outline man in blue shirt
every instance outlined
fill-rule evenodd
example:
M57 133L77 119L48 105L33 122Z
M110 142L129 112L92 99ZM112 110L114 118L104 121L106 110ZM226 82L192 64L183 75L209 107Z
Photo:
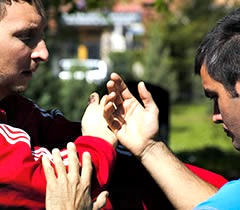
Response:
M138 90L143 106L135 99L120 76L113 72L107 86L109 93L106 102L104 116L108 123L110 128L114 132L121 143L138 158L167 196L176 209L186 210L195 208L200 209L240 209L240 185L238 180L230 182L224 186L219 190L195 175L181 162L161 140L156 141L155 136L158 130L158 109L152 98L151 94L146 88L143 82L139 82ZM212 99L214 108L212 116L213 123L221 123L225 132L232 140L233 146L240 151L240 107L240 76L240 9L236 9L218 22L216 26L207 34L198 48L195 60L195 72L201 76L202 84L206 97Z

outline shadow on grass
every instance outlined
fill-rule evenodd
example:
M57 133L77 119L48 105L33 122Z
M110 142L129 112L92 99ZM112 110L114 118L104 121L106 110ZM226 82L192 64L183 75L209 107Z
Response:
M200 150L193 151L187 152L180 152L175 154L183 161L183 162L192 164L209 170L219 174L223 176L229 180L235 179L240 177L240 154L239 154L235 152L226 152L214 147L207 147Z

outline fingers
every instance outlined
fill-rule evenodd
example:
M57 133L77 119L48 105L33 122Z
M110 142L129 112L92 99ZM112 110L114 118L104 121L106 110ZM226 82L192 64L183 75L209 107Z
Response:
M141 99L144 105L145 109L155 113L158 114L158 108L152 97L151 93L147 90L145 85L144 82L140 82L138 85L138 91Z
M123 100L121 94L121 90L117 88L114 82L115 81L111 81L111 79L107 84L107 86L106 84L109 94L114 93L116 94L115 101L114 99L114 104L117 106L121 104L122 104Z
M93 210L98 210L104 207L106 204L109 193L106 191L102 192L98 195L98 196L96 200L93 204Z
M115 98L116 97L115 93L110 93L107 97L105 102L104 113L103 112L104 117L108 124L111 130L115 133L121 128L123 121L120 113L118 113L118 110L113 102L113 101L115 101L114 97Z
M79 161L76 150L76 147L74 143L73 142L69 142L67 145L68 157L69 166L68 167L68 173L69 177L74 178L80 177L79 176L79 170L80 166Z
M105 119L108 119L108 121L111 120L109 121L113 120L113 114L116 110L117 109L114 103L116 95L113 91L112 93L111 93L106 97L104 109L104 115Z
M48 182L52 182L54 181L56 177L55 178L54 170L50 163L50 162L46 156L43 156L42 159L43 168L45 173L46 178Z
M56 148L52 150L53 160L55 164L56 171L58 176L58 178L65 177L67 173L66 174L66 169L63 163L60 153L59 149L56 149Z
M100 106L103 107L104 107L105 103L106 103L107 95L104 95L100 101Z
M120 105L124 99L128 99L133 97L133 96L127 87L125 83L119 75L115 73L112 73L110 76L110 80L107 84L107 88L109 93L114 92L116 93L116 97L114 102L116 106Z
M92 166L91 157L89 153L88 152L84 152L82 156L82 162L81 179L81 183L85 183L86 185L84 186L89 186L91 182Z
M106 191L99 194L94 204L91 199L91 189L90 191L91 183L92 168L91 155L87 152L82 153L82 167L81 176L79 176L79 163L76 150L76 147L74 143L71 142L67 144L68 157L69 161L69 169L67 173L58 149L53 149L52 152L53 158L55 165L56 170L58 174L58 177L55 176L54 170L49 161L46 157L42 156L42 162L46 177L47 181L46 202L46 209L72 209L75 205L74 209L91 209L95 210L102 209L106 205L108 194Z

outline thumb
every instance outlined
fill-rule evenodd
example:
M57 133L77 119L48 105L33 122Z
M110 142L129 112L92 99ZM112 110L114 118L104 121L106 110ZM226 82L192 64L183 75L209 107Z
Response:
M97 210L101 209L106 205L108 196L109 195L107 191L104 191L100 193L100 196L99 194L96 200L93 204L93 210Z
M144 82L140 82L138 85L138 89L139 95L143 103L146 110L151 112L155 112L158 113L158 108L156 104L153 99L151 94L147 89Z
M99 104L99 99L100 101L99 96L96 92L94 92L89 96L88 103L89 104Z

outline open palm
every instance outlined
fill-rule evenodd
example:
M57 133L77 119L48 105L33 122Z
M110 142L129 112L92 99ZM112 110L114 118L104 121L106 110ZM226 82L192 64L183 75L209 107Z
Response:
M106 103L104 111L104 116L108 123L110 128L112 129L121 143L133 153L138 157L150 142L149 139L152 139L156 134L158 130L158 109L152 98L151 94L146 90L144 83L141 82L138 87L139 93L144 105L143 107L139 102L131 93L128 89L126 85L123 81L120 76L115 73L111 75L111 80L107 84L109 94L106 100Z

